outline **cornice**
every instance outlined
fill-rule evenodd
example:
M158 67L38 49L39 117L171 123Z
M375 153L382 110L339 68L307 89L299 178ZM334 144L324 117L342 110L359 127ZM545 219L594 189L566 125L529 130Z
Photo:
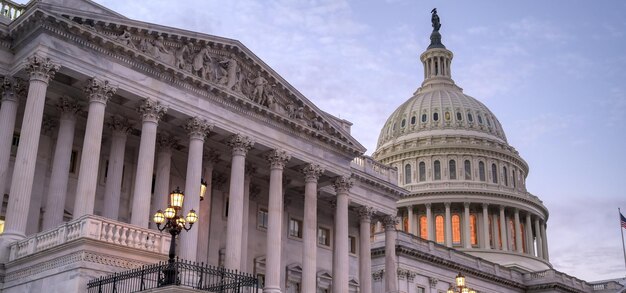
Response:
M353 168L351 170L352 174L351 177L367 185L384 191L383 195L384 195L396 201L408 195L408 191L398 186L375 177L357 169Z

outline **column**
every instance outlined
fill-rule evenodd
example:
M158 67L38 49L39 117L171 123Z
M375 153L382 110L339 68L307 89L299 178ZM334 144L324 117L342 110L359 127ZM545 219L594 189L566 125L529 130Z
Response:
M28 92L21 129L20 140L15 161L10 189L8 205L5 220L5 228L0 245L5 249L12 241L24 238L27 226L28 214L35 171L38 147L42 123L46 92L49 80L54 77L55 72L59 69L59 65L52 63L50 59L35 55L29 57L25 68L30 78ZM1 259L8 257L8 251L0 251Z
M412 234L414 234L414 229L413 229L415 225L414 223L413 206L411 205L407 207L408 217L408 226L407 233Z
M348 292L349 286L348 274L349 272L349 237L348 230L349 224L348 219L349 189L353 186L353 182L349 175L337 177L334 184L336 195L336 200L334 241L335 245L333 249L333 266L332 271L333 279L332 286L333 288L332 293L341 293Z
M94 78L89 80L88 84L84 90L89 99L88 116L85 132L80 164L76 195L73 212L73 218L75 219L87 214L93 214L97 183L98 165L99 165L101 145L104 117L106 104L109 98L115 94L117 88L110 85L108 81Z
M105 187L103 216L110 219L118 220L119 214L121 191L123 177L125 150L127 136L132 129L130 124L127 119L113 116L107 125L111 130L111 142L108 162L106 183Z
M543 240L540 227L540 222L539 218L535 218L534 225L535 225L536 243L537 252L536 256L539 258L544 258L543 253Z
M300 171L304 174L305 179L304 206L303 233L302 274L302 292L316 292L317 264L317 202L317 192L318 179L325 170L317 164L309 164Z
M252 175L256 173L256 167L252 164L246 163L245 167L244 186L244 197L243 201L244 205L242 212L243 217L242 218L243 225L242 230L242 240L241 261L240 270L243 272L247 272L248 256L248 239L249 233L248 229L249 225L249 213L250 199L251 179Z
M372 208L363 206L358 209L357 211L359 215L360 224L359 239L359 275L360 293L372 293L372 282L371 259L371 229L371 219L374 213ZM305 292L317 292L315 291L302 291Z
M151 213L154 213L158 210L163 210L168 207L169 201L169 194L174 189L170 187L170 178L172 154L172 149L178 145L177 139L167 134L163 133L161 134L157 134L156 142L157 146L156 165L155 171L156 175L155 185L153 197L151 201ZM156 229L156 224L151 221L150 226L154 229ZM200 219L202 216L200 213L199 215Z
M532 225L530 213L526 212L525 223L525 230L524 232L526 236L526 240L527 254L534 255L533 235L532 234Z
M519 210L515 208L514 213L515 237L516 251L519 253L523 253L522 234L520 221L519 214Z
M31 198L29 208L28 221L26 231L26 235L34 234L40 231L41 210L45 200L44 195L45 189L44 185L46 176L49 169L52 155L52 149L51 134L53 129L57 128L57 122L46 115L44 115L38 149L34 178L38 178L40 180L34 180L31 193Z
M225 263L225 268L239 270L241 262L241 234L243 222L243 218L241 212L243 209L245 165L245 161L248 150L252 147L254 143L251 139L240 134L235 134L229 139L227 143L232 149L232 154L229 197L226 242ZM280 183L282 178L277 179ZM279 207L282 209L282 202ZM270 234L268 230L268 240ZM282 168L281 170L281 177L282 177ZM281 235L279 233L274 235ZM281 189L282 186L277 188Z
M150 212L151 188L153 175L155 151L156 147L156 139L158 122L167 110L167 107L162 105L158 102L150 99L144 99L143 103L138 107L138 111L142 118L142 123L141 136L136 169L135 182L133 193L132 205L131 224L147 228L150 221ZM191 190L184 190L188 195ZM189 198L185 198L185 203L187 202Z
M397 273L396 243L397 234L395 228L397 221L394 215L386 215L383 219L383 224L385 228L385 293L393 293L398 292L397 285L398 280ZM340 291L343 292L348 292L346 288L346 291Z
M465 244L464 247L467 248L472 248L470 230L470 209L469 211L470 203L465 201L464 206L464 219L463 223L464 229L464 240Z
M19 104L19 100L22 99L25 94L25 88L22 80L8 76L5 76L0 87L1 92L2 90L0 113L0 197L3 197L5 193L8 193L7 186L7 180L9 176L8 172L9 168L12 140L15 129L15 125L17 110Z
M71 159L71 155L75 131L76 115L81 109L77 102L67 97L61 97L57 106L57 108L61 114L55 149L54 154L50 181L43 219L43 231L49 230L63 223L63 217L67 192L67 188Z
M447 247L452 247L452 233L451 216L451 212L450 210L451 204L450 202L446 202L444 203L445 207L445 242Z
M274 150L266 157L270 164L270 180L268 210L268 218L266 262L266 283L263 292L268 293L277 293L281 292L280 280L281 272L282 237L283 205L283 170L286 164L291 158L285 151L279 150Z
M426 212L427 222L426 220L428 240L433 241L434 241L433 220L432 216L431 203L426 203Z
M546 226L545 222L540 225L542 241L543 254L543 258L547 261L549 261L548 244L546 232Z
M186 213L192 210L199 211L200 205L200 186L202 178L202 165L204 142L207 134L213 129L214 126L197 117L193 117L188 120L184 128L187 132L189 136L189 144L187 166L185 186L186 195L183 204L183 212ZM181 234L180 258L196 262L197 260L197 245L200 226Z
M482 204L483 212L482 210L483 222L483 239L482 248L485 249L490 249L489 228L489 219L488 208L488 204L484 203Z
M212 201L212 193L213 185L212 181L214 167L219 161L219 155L213 150L209 150L205 156L204 161L204 173L203 178L207 184L205 198L200 203L198 227L197 261L201 262L208 263L209 253L208 251L209 247L211 209Z
M500 228L500 235L502 246L502 250L504 251L508 251L508 244L506 224L505 211L505 207L500 205L499 209L500 215L499 214Z

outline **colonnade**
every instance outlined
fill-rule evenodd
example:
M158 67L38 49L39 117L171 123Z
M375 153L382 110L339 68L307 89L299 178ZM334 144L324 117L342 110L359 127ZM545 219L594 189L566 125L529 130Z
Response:
M118 90L106 80L92 77L84 90L89 101L86 128L82 147L73 217L77 218L94 213L101 146L104 126L108 126L112 132L102 215L118 221L126 141L132 128L127 119L115 115L109 120L104 119L107 102ZM4 233L0 238L4 250L10 242L25 238L37 157L37 151L48 84L60 66L47 58L35 55L29 58L26 69L30 77L18 149L12 176ZM147 98L142 101L137 111L141 118L141 134L134 180L130 224L148 229L152 211L167 206L167 196L161 196L169 193L172 151L177 139L167 135L158 134L158 124L168 109L157 101ZM231 149L231 167L227 226L225 268L246 271L244 264L246 239L242 234L246 222L250 179L246 172L246 155L255 144L254 139L235 132L226 143ZM52 167L52 171L43 219L43 229L50 229L62 224L65 205L77 114L81 109L78 102L68 97L61 97L56 105L61 114ZM292 157L282 149L274 149L266 156L270 167L265 292L281 292L281 236L285 230L283 226L283 170ZM302 292L316 292L317 248L317 205L318 181L324 170L320 165L310 163L301 170L305 179L302 268ZM336 195L333 258L333 293L347 292L349 284L349 213L350 191L354 183L349 176L338 176L333 183ZM199 194L202 175L212 177L215 155L208 155L213 159L204 159L204 141L214 125L198 117L190 117L184 127L189 140L185 189L186 194ZM16 79L4 78L0 116L0 190L5 190L11 150L10 140L14 130L21 84ZM360 292L371 293L370 224L374 211L370 208L362 206L357 208L360 221L360 247L359 260ZM207 231L192 230L181 235L180 257L191 260L206 261ZM396 277L395 244L395 216L385 216L384 221L389 238L386 247L388 280L388 291L394 291ZM208 208L201 208L199 196L185 196L184 210L200 209L200 220L203 227L208 227ZM156 173L154 191L160 200L152 200L152 172Z

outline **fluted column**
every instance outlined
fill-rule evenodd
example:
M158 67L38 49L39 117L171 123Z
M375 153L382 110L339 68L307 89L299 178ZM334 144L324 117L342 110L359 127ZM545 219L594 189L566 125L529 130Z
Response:
M301 170L305 178L304 209L303 230L302 237L303 235L302 272L302 292L316 292L317 264L317 192L317 188L318 180L324 169L318 165L314 164L309 164Z
M241 259L241 234L243 222L243 218L241 212L244 206L243 200L244 194L244 178L246 154L254 143L250 138L237 134L229 139L228 144L232 149L232 154L230 183L226 242L225 267L229 269L240 269Z
M398 280L397 273L396 241L397 236L396 229L397 220L396 220L395 216L387 215L382 219L385 230L385 293L393 293L398 292L397 285ZM346 290L340 292L348 292L346 288Z
M540 227L540 222L539 218L535 218L534 224L535 226L536 242L537 252L536 256L539 258L544 258L543 253L543 240Z
M51 119L51 117L44 115L37 154L37 160L35 170L34 178L46 178L48 172L52 154L52 144L51 140L52 130L57 128L56 120ZM39 232L41 216L42 205L44 201L44 188L45 180L34 180L31 195L26 235L30 235Z
M7 186L7 180L9 176L9 164L10 160L12 139L14 134L17 111L19 104L19 100L22 99L25 94L25 87L21 79L5 76L0 85L0 90L2 91L0 113L0 196L2 196L6 193L8 193Z
M281 292L280 280L281 266L282 238L283 232L282 226L283 204L283 170L286 164L291 158L285 151L279 150L272 150L266 159L270 162L270 180L269 193L268 216L268 221L266 253L266 282L264 290L265 293L274 293Z
M93 214L97 183L98 168L100 157L102 134L105 110L106 104L109 98L115 94L117 88L110 85L108 81L94 78L89 80L88 84L84 90L89 99L88 116L84 138L80 164L76 195L73 212L73 218L75 219L87 214Z
M500 215L499 213L500 229L500 235L502 246L502 250L504 251L508 251L508 241L506 225L505 208L504 206L500 206L499 209Z
M408 222L407 233L412 234L413 234L413 227L415 226L414 221L413 210L413 206L411 205L407 207L408 218L407 220Z
M333 250L333 266L332 270L333 280L332 285L333 289L332 293L339 293L348 292L349 286L348 274L349 272L349 244L348 242L349 238L348 229L349 225L348 218L349 194L350 189L353 185L353 182L350 176L340 176L335 180L334 184L336 195L335 226L335 241L334 239L335 246Z
M207 150L204 160L204 171L203 178L207 184L205 198L200 203L198 226L197 261L201 262L208 263L209 254L208 250L209 248L210 226L212 198L213 182L213 171L215 166L219 161L219 155L213 150Z
M482 248L485 249L490 249L489 228L489 219L488 208L488 204L484 203L482 205L482 211L483 221L482 219L483 225L483 239Z
M471 248L472 246L471 242L470 227L470 213L469 206L470 208L470 203L466 202L464 204L464 219L463 223L464 229L464 240L465 244L464 247L467 248Z
M545 222L540 225L541 230L543 254L543 258L547 261L549 261L548 244L546 230L546 224Z
M43 219L43 231L56 227L62 223L65 205L72 149L75 131L76 115L81 109L77 102L67 97L61 97L57 106L57 108L61 114L53 160L51 176L50 181Z
M445 209L445 242L447 247L452 247L452 233L451 216L451 212L450 207L451 209L451 204L450 202L446 202L444 203Z
M127 119L113 116L107 125L112 131L106 183L105 187L103 216L118 221L121 195L121 188L123 177L124 160L127 137L131 130L131 126Z
M139 148L133 193L132 207L131 224L147 228L150 220L150 214L151 189L153 173L157 131L158 122L167 110L167 107L162 105L158 102L150 99L145 99L137 109L142 117L142 124L140 144ZM189 198L185 198L186 204ZM189 190L184 191L189 194ZM183 235L190 234L185 232Z
M433 241L434 241L433 224L432 209L431 203L427 203L425 204L426 208L426 216L427 220L426 222L427 228L427 232L428 240Z
M515 208L514 212L515 238L516 250L518 253L522 253L523 251L521 224L520 225L519 210Z
M50 59L35 55L28 58L26 69L30 78L28 92L21 129L20 140L15 161L9 195L9 200L5 220L5 229L2 235L3 241L3 247L13 240L24 238L27 225L28 215L36 164L46 93L49 80L53 78L55 73L59 69L59 65L52 63ZM0 251L1 259L5 258L8 252Z
M371 220L374 212L372 208L363 206L358 209L360 223L359 244L359 275L360 293L372 293L372 282L371 259ZM317 292L315 291L302 291L305 292Z
M170 135L163 133L157 135L156 141L157 147L156 164L155 173L156 173L154 193L152 198L150 212L154 213L158 210L163 210L168 207L169 201L169 195L172 190L170 187L170 179L172 155L172 149L177 147L178 143L177 139ZM154 222L150 221L151 228L156 229L156 225ZM203 217L200 213L198 217Z
M203 147L206 136L214 127L206 121L196 117L189 119L184 127L189 136L189 144L185 188L186 195L183 205L183 211L188 211L192 210L199 211L200 205L200 185L202 178L202 171ZM197 261L197 247L199 231L200 227L190 230L185 233L181 234L181 251L180 255L182 259Z
M526 240L527 254L534 255L533 235L532 234L532 225L530 213L527 212L525 218L525 230L524 232L526 236L525 238Z
M250 163L246 163L245 167L244 186L244 200L243 198L244 206L242 212L242 220L243 224L242 231L242 240L241 261L240 270L243 272L247 272L248 256L248 251L249 221L250 192L251 186L251 180L252 176L256 173L256 167Z

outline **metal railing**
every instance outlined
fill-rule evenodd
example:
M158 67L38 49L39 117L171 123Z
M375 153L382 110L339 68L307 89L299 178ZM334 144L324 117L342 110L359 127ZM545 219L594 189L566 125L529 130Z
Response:
M178 259L173 262L162 262L155 264L145 266L132 270L101 277L87 282L87 293L114 293L137 292L171 285L192 288L201 291L211 292L230 293L258 292L259 281L253 275L239 272L234 270L228 270L222 267L215 267L205 264L200 264Z

